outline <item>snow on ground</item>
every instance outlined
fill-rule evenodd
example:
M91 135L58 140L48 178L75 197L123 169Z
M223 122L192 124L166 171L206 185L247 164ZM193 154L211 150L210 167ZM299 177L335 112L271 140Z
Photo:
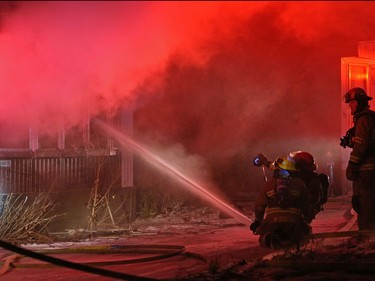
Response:
M132 249L142 246L142 250L118 253L107 251L111 253L80 253L57 254L53 256L79 263L100 262L100 268L128 274L162 280L341 280L371 280L375 266L375 241L371 238L359 244L349 243L350 237L315 239L298 252L294 251L282 252L259 247L258 236L253 235L248 226L241 225L232 218L223 217L219 212L207 210L194 210L187 218L178 214L158 217L150 220L138 220L131 225L125 227L124 231L118 230L104 236L76 241L59 242L47 244L33 244L23 245L26 249L38 250L45 249L101 247L105 249L118 245ZM43 262L29 258L22 258L13 268L0 276L1 280L111 280L112 278L62 267L48 266ZM329 199L324 211L318 214L312 225L313 233L355 230L356 226L350 209L350 197L342 196ZM150 250L156 245L165 246L161 251L186 250L172 257L147 261L147 258L159 257L160 253L154 253ZM3 249L0 253L3 256L11 254ZM101 265L103 261L109 262L106 266ZM247 211L247 214L251 219L253 215ZM262 258L271 257L267 260Z

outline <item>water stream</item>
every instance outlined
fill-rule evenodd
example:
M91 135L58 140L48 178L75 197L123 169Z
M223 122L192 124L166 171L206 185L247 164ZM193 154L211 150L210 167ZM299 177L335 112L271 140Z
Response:
M165 161L155 153L150 151L130 137L116 129L107 125L103 122L98 120L94 122L99 128L114 139L125 149L131 148L134 153L136 153L150 163L157 167L161 171L173 177L183 183L185 187L199 196L206 201L210 203L220 210L233 218L240 223L249 226L252 222L249 218L212 193L207 190L202 186Z

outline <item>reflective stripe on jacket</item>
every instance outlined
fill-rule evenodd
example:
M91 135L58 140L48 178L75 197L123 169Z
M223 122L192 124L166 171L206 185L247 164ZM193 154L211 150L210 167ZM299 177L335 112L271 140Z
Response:
M359 113L354 115L355 130L353 142L353 149L350 154L349 162L350 162L358 167L359 171L375 171L375 112L369 109L365 109L365 110Z
M291 196L290 200L290 204L286 207L280 206L276 198L275 185L275 177L266 183L264 190L260 195L255 203L255 209L254 207L255 216L255 220L262 221L266 214L270 217L270 211L273 217L278 215L282 215L283 217L287 214L292 214L292 217L294 217L294 210L299 210L300 217L305 217L309 216L311 212L310 210L309 197L308 190L306 185L301 179L297 178L292 178L290 181L289 191ZM282 214L281 210L285 210Z
M303 215L302 210L298 208L285 208L273 207L271 208L267 208L266 211L266 215L265 220L272 223L278 223L276 222L287 223L299 223L302 221Z

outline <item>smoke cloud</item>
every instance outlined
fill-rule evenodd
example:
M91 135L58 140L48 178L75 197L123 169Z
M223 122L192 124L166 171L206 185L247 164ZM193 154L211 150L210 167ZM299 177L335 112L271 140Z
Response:
M320 166L324 168L325 156L328 151L338 158L341 148L337 146L340 135L340 57L357 55L357 42L374 39L373 2L232 2L82 1L33 1L2 4L0 8L0 131L15 143L19 132L34 126L53 133L62 116L66 127L75 126L88 114L94 115L106 110L127 107L135 111L135 129L137 138L149 143L158 142L157 146L174 147L181 144L186 152L206 160L216 182L225 189L248 190L260 176L260 171L251 166L251 158L261 151L271 158L296 150L306 150L314 153Z
M93 114L104 109L114 108L120 104L131 104L134 99L133 92L147 76L159 71L172 52L179 49L189 57L189 62L193 59L200 61L204 59L194 47L196 41L203 40L209 28L210 17L214 17L217 4L201 3L198 8L191 4L148 2L84 2L52 2L20 2L7 13L3 12L2 22L0 52L2 81L0 90L3 94L2 103L1 118L11 118L20 122L30 122L43 123L46 116L50 116L54 112L68 112L65 116L67 125L74 124L81 118L82 108L88 105Z

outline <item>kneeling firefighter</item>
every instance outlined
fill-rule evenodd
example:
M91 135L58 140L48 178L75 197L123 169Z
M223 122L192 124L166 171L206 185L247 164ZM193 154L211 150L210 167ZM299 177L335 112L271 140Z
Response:
M250 229L256 235L260 235L259 241L261 246L274 249L290 248L294 246L298 247L308 240L308 237L311 233L311 227L305 220L311 213L309 201L309 194L306 184L299 178L293 175L297 172L294 160L289 156L281 156L274 163L273 177L265 183L265 188L256 201L254 210L255 216L255 221L251 224Z
M296 151L294 152L290 152L288 156L292 158L295 164L297 171L293 171L293 176L302 179L306 185L309 193L309 199L310 209L311 213L306 219L310 224L319 212L324 210L324 205L328 200L329 183L329 179L326 174L317 172L317 165L313 156L313 155L305 151ZM266 167L271 170L273 170L276 168L275 163L268 160L266 156L260 153L253 159L253 165L257 167Z

